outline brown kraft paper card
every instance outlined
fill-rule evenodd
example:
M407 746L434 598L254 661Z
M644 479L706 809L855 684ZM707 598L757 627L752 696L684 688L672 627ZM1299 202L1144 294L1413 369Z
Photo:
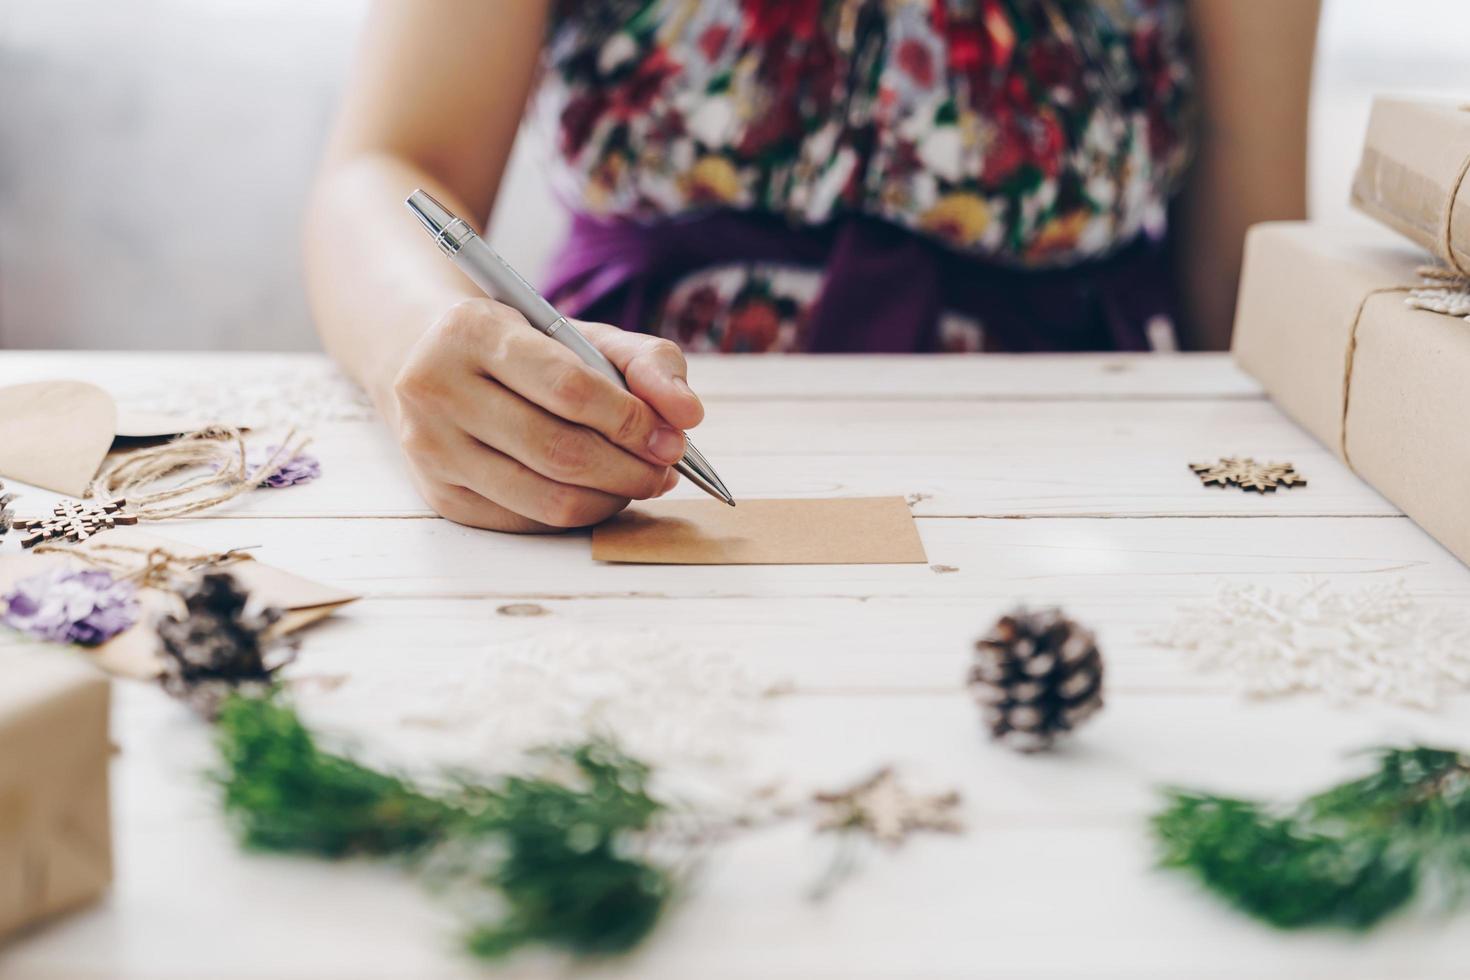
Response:
M81 381L57 380L23 384L0 388L0 477L74 497L83 497L111 448L124 441L149 441L175 437L216 423L205 417L185 418L153 413L120 411L108 391Z
M908 504L900 497L828 499L747 500L732 508L716 500L665 500L640 503L593 530L592 553L596 561L655 564L858 564L927 563L927 558Z

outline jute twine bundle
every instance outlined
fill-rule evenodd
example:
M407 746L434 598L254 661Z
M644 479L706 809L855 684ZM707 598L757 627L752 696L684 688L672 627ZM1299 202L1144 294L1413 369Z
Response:
M38 545L33 554L56 553L114 573L114 578L119 581L130 581L143 588L169 589L176 580L189 577L198 569L225 565L250 559L241 548L202 555L178 555L162 547L151 548L95 542L82 549L69 545ZM138 565L137 556L143 556L143 565Z
M1455 247L1454 219L1457 211L1462 189L1470 185L1470 156L1467 156L1461 165L1449 189L1440 229L1439 242L1442 255L1454 272L1463 279L1470 279L1470 267L1461 261Z
M226 426L212 426L157 446L144 448L119 456L102 469L89 488L88 495L101 503L125 498L128 511L145 520L160 520L190 515L222 505L254 489L293 459L309 441L292 430L265 462L253 468L249 467L245 440L238 429ZM172 477L190 473L194 474L167 489L147 490Z

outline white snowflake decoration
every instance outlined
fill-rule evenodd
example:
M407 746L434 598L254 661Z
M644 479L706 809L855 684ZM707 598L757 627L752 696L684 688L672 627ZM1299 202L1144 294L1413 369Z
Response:
M450 668L426 669L406 659L399 667L381 664L371 677L356 675L338 686L301 685L296 695L312 722L371 736L391 728L392 747L374 745L419 761L426 759L486 771L506 771L523 763L528 749L610 735L624 751L655 766L656 774L685 793L723 795L741 791L748 738L765 727L768 696L785 685L759 685L723 653L697 650L655 631L597 635L563 629L525 639L489 645Z
M225 377L170 377L163 384L152 378L146 387L123 388L114 392L120 407L134 411L199 418L213 418L233 424L261 427L309 427L317 423L371 421L376 417L368 395L330 363L297 360L260 368L248 366Z
M1435 708L1448 693L1470 689L1470 616L1457 609L1424 603L1410 596L1402 583L1347 592L1332 591L1325 583L1314 583L1295 593L1280 593L1251 584L1224 584L1212 601L1189 607L1174 624L1147 637L1156 645L1190 652L1201 668L1227 671L1251 695L1268 696L1317 690L1340 702L1368 698L1421 708Z

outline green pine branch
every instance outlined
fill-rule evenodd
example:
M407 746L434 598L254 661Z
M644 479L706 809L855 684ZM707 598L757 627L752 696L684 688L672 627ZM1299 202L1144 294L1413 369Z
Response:
M433 871L435 879L495 890L501 899L497 916L472 927L467 944L475 955L497 959L528 943L545 943L582 955L616 954L632 948L654 928L672 892L672 874L628 850L636 835L648 831L665 807L647 790L648 768L599 740L542 753L566 771L562 778L513 776L483 784L462 778L448 791L431 795L400 778L323 749L292 708L275 695L259 698L234 695L224 704L217 723L217 742L224 765L218 776L225 810L247 847L336 858L352 854L401 855Z
M1161 865L1187 872L1236 907L1277 927L1339 926L1354 930L1368 929L1428 890L1447 907L1457 903L1470 882L1470 756L1450 750L1415 747L1375 750L1376 771L1285 807L1179 789L1166 790L1167 806L1153 818L1153 831L1161 846Z
M450 805L421 794L402 779L367 768L350 759L323 751L292 709L274 698L254 698L234 695L223 704L217 723L217 744L225 767L220 775L224 809L233 819L244 844L260 850L305 852L333 858L356 854L410 853L441 838L457 815Z

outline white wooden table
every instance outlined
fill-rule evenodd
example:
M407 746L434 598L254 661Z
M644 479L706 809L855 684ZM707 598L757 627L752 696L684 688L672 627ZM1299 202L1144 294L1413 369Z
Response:
M1266 978L1463 978L1470 969L1468 922L1397 919L1366 938L1274 932L1226 909L1183 878L1154 871L1145 822L1159 784L1181 783L1246 794L1297 795L1353 772L1345 753L1387 740L1419 738L1470 746L1465 698L1434 714L1377 706L1335 707L1312 695L1261 704L1238 697L1227 678L1200 674L1139 636L1229 581L1292 589L1315 577L1342 588L1399 580L1426 600L1470 600L1470 572L1284 417L1223 356L1031 358L700 360L691 373L709 408L698 441L739 497L909 494L933 566L669 568L597 566L582 535L534 539L477 532L433 518L412 492L386 434L372 421L325 422L312 428L325 477L287 492L255 494L234 508L158 530L202 546L259 545L258 558L363 592L368 598L307 635L300 670L368 679L414 657L445 671L493 653L499 639L554 629L596 632L649 623L717 634L752 675L788 684L754 757L828 788L893 762L916 788L960 788L969 829L963 837L917 837L898 853L874 855L832 899L815 905L804 896L831 843L797 822L750 835L712 853L681 903L639 955L586 974L644 978ZM458 953L448 911L389 866L241 854L199 773L212 763L206 729L153 687L119 682L115 692L117 885L104 902L0 950L4 978L473 977L487 972ZM1108 664L1108 707L1065 752L1021 758L986 743L961 683L973 637L1017 599L1059 604L1098 630ZM34 354L0 353L0 384L58 376L96 379L129 398L166 384L228 386L263 376L299 378L324 370L318 360L293 356ZM1201 488L1185 462L1235 452L1296 462L1309 488L1263 496ZM505 975L561 975L556 961L532 957L504 969ZM511 619L495 611L509 602L538 602L550 615Z

